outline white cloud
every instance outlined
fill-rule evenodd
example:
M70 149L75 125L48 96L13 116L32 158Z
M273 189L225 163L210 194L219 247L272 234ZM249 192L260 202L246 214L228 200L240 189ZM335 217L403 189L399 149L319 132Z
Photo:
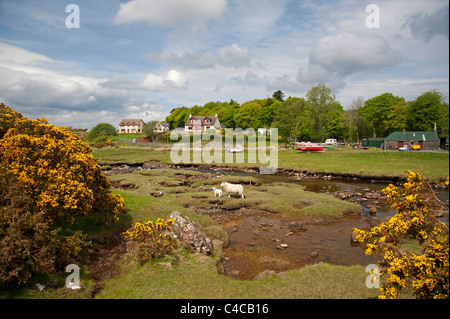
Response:
M181 54L177 54L172 51L166 50L160 53L153 53L144 54L143 57L148 60L154 62L160 62L172 64L183 68L202 69L213 68L217 66L238 67L246 65L250 62L250 55L247 47L241 47L234 43L232 45L219 48L218 47L216 55L210 52L203 53L197 52L186 52Z
M121 4L119 9L114 18L114 23L118 24L138 22L147 22L153 25L159 25L169 27L177 26L180 23L185 24L196 25L201 24L210 20L216 20L221 18L223 13L226 8L226 0L191 0L187 1L183 0L133 0Z
M245 65L250 62L250 58L249 53L247 47L240 47L236 44L232 44L231 46L227 46L219 49L220 64L224 66L228 66L237 67Z
M147 74L144 80L141 85L141 87L147 90L152 91L168 91L182 89L187 88L188 82L186 78L182 73L178 71L173 69L168 72L167 75L163 76L154 74Z
M346 32L331 36L327 36L320 39L312 49L310 55L310 63L319 65L331 72L344 76L360 71L364 71L394 66L399 62L399 58L396 53L392 50L387 42L382 38L374 36L360 35L350 32Z

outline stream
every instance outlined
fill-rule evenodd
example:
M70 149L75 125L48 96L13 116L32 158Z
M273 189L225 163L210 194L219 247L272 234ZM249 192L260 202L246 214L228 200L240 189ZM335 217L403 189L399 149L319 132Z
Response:
M224 249L224 273L229 276L243 280L259 278L274 272L283 277L286 270L299 268L303 266L322 262L339 265L366 265L377 263L379 256L367 256L362 246L351 242L352 228L366 229L378 224L383 218L394 216L397 212L390 207L383 198L363 198L366 193L380 192L384 189L390 182L370 181L336 178L330 179L316 178L297 181L282 175L263 175L239 171L223 171L215 169L225 175L230 174L236 176L252 176L261 184L278 182L297 183L304 186L307 191L322 193L333 193L337 192L358 193L363 195L354 201L360 203L362 213L358 216L345 216L335 223L327 224L308 224L304 229L296 227L295 223L286 223L278 219L278 215L263 212L253 215L212 216L229 234L229 246ZM438 188L436 194L440 200L445 201L449 199L449 192ZM376 205L376 213L370 213L368 208L372 205ZM444 220L448 222L448 215Z
M322 262L338 265L365 265L374 264L379 260L379 256L367 256L362 246L351 241L351 234L354 227L361 229L368 229L381 222L384 218L395 215L396 211L390 208L383 198L368 196L377 192L381 195L381 190L390 184L386 181L372 181L338 178L327 179L321 178L307 178L300 180L294 180L284 175L262 175L245 171L236 171L217 168L211 169L189 168L186 170L194 170L206 173L239 176L250 176L256 179L259 184L279 182L290 183L297 183L304 186L305 190L318 193L327 193L346 192L360 195L351 199L361 206L361 214L356 216L346 216L333 223L327 224L314 224L302 225L296 222L288 222L280 219L279 215L263 211L247 212L243 213L238 211L232 213L225 211L210 214L211 218L217 223L228 233L229 241L228 246L223 249L223 260L221 272L226 275L237 279L248 280L261 278L266 275L275 273L281 277L290 269L297 269L303 266ZM441 189L436 189L436 196L442 201L448 201L449 197L448 191ZM369 211L370 206L376 206L376 213ZM150 169L168 168L155 166ZM442 220L448 222L448 215Z

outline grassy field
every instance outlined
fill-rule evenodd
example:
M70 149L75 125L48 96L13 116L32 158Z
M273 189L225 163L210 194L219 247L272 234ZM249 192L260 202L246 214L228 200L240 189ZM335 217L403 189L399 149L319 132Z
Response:
M303 153L293 150L281 149L278 153L278 168L304 169L314 172L339 173L348 173L365 176L406 176L405 171L410 170L417 171L430 180L435 181L449 176L449 153L415 152L375 151L356 151L349 149L333 149L318 153ZM135 148L122 148L98 149L93 151L94 156L102 165L121 163L142 163L150 161L157 161L163 163L171 163L169 148L133 147ZM244 163L226 164L224 165L251 166L258 166L259 164L248 163L246 150Z
M303 267L297 270L288 271L284 278L273 275L257 281L246 281L238 280L218 274L214 258L188 254L178 260L171 258L157 260L141 265L129 264L125 274L121 277L109 280L104 290L96 297L101 298L150 298L173 299L181 298L186 299L226 299L241 298L248 299L283 298L287 299L294 298L376 298L378 293L377 289L368 289L365 285L366 272L364 266L338 266L327 264L317 264ZM171 268L163 266L162 262L171 262Z

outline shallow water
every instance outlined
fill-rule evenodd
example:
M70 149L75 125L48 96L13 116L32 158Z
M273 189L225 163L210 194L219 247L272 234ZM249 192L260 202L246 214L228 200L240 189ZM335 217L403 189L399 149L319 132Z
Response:
M369 265L377 262L379 256L367 256L361 246L350 241L353 228L365 229L384 218L395 215L396 211L390 208L388 204L382 199L360 201L362 212L361 216L347 216L332 224L306 225L307 230L297 230L289 228L288 223L279 220L277 214L264 213L255 215L236 217L229 217L227 222L222 223L222 227L229 233L230 244L224 254L230 258L224 262L225 274L240 279L252 279L259 273L267 269L274 270L278 272L320 262L342 265ZM303 185L307 191L326 193L332 193L338 191L348 191L354 193L379 192L390 183L364 181L348 179L305 179L301 181L292 181L287 176L271 175L261 175L234 171L233 175L242 175L253 176L261 183L283 182L296 183ZM437 196L444 201L449 199L449 191L438 191ZM377 212L373 215L369 214L368 205L377 205ZM282 249L281 244L287 245Z

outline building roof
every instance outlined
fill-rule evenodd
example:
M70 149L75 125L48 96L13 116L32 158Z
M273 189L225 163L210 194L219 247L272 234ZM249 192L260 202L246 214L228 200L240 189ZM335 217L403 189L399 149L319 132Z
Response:
M119 124L120 126L123 122L128 123L133 123L133 122L137 124L140 123L141 120L145 125L145 122L141 119L122 119Z
M216 121L220 121L219 120L217 116L189 116L185 123L185 126L189 126L190 124L190 120L193 119L195 120L193 121L200 121L201 125L204 126L205 124L205 119L207 118L211 120L211 121L212 122L207 124L214 125L216 124ZM197 124L198 126L198 123L194 123ZM220 125L220 122L219 123Z
M436 132L428 132L420 131L414 132L408 131L406 132L394 132L387 137L386 136L385 141L439 141L439 138Z

